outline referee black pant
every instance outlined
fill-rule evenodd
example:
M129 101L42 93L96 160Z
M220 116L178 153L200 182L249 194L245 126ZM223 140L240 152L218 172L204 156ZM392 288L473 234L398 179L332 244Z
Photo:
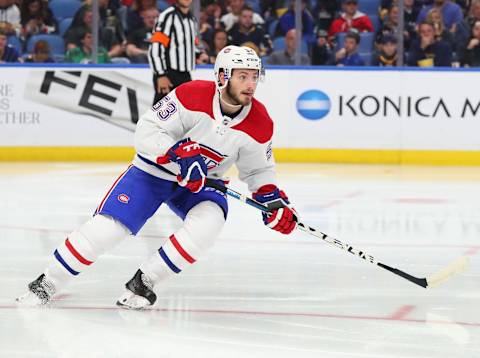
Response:
M191 81L191 77L190 72L182 72L174 70L169 70L166 75L169 79L173 86L172 90L182 84ZM155 93L153 105L159 101L169 93L165 93L157 92L157 79L161 76L155 75L154 74L153 80Z

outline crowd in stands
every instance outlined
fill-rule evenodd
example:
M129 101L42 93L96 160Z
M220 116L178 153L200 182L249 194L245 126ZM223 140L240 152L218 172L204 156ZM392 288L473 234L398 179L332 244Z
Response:
M404 15L403 28L399 27L400 11L396 0L302 0L302 19L300 64L305 65L364 66L396 66L398 59L398 39L403 38L403 63L408 66L480 67L480 0L404 0ZM49 62L92 63L93 32L91 0L0 0L0 62ZM222 48L229 44L250 46L270 65L291 65L295 63L296 39L294 0L201 0L201 11L198 19L199 51L198 63L214 63L216 56ZM174 0L99 0L98 63L147 63L151 32L160 12L175 2Z

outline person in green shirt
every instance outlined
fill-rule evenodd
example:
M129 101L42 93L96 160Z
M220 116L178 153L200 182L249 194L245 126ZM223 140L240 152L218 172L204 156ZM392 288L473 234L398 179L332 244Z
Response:
M83 35L81 39L81 46L70 49L66 52L64 62L71 63L92 63L92 51L93 39L91 30L86 30ZM104 47L98 47L98 56L97 63L111 63L111 61L107 51Z

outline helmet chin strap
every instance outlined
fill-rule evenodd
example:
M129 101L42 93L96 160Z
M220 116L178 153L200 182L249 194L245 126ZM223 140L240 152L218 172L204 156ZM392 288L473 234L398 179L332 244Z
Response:
M242 108L242 104L236 105L231 104L224 100L222 95L222 91L219 91L219 96L222 108L223 108L224 112L229 113L234 113L238 111Z

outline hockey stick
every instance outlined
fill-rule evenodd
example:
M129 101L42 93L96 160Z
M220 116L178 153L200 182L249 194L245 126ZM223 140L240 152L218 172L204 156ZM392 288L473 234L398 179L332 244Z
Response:
M465 270L468 264L468 257L462 256L458 258L442 269L428 277L424 278L420 278L416 277L396 268L389 266L378 261L372 256L363 251L356 249L352 246L328 235L297 220L297 228L311 235L319 238L328 243L352 254L366 261L378 266L399 276L421 287L428 288L436 286L450 278L452 276ZM255 200L218 183L219 182L207 178L206 185L222 192L255 208L268 213L272 210L263 204Z

